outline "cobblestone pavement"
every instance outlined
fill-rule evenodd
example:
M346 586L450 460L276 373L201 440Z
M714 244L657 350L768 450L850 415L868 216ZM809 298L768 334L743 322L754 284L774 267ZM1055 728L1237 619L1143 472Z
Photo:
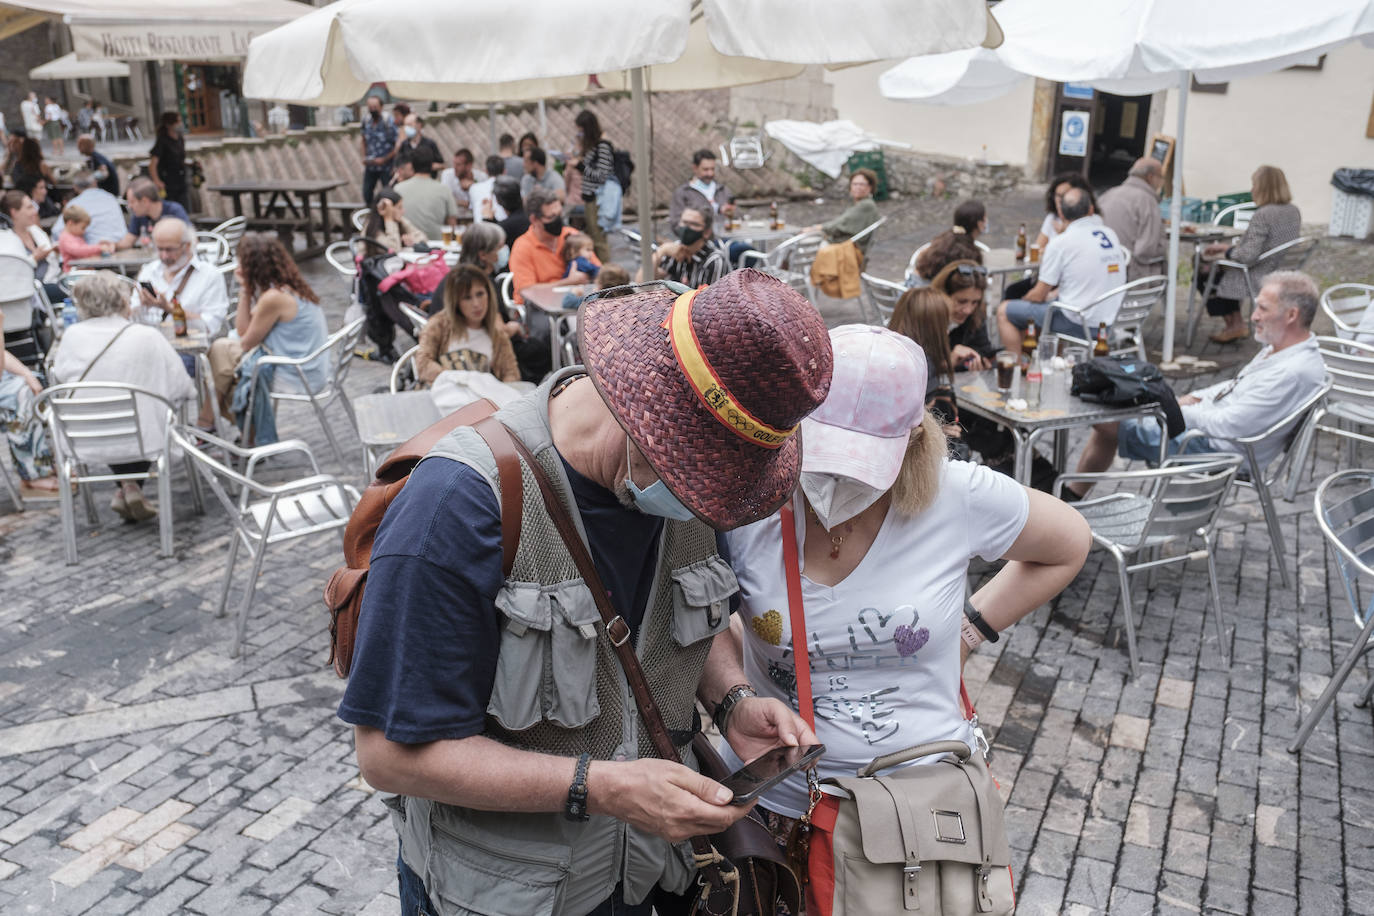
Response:
M327 635L320 588L339 557L338 540L324 535L268 554L241 659L227 658L232 623L214 615L229 538L228 524L213 510L194 516L180 472L174 495L176 557L158 558L156 527L121 525L101 499L99 526L78 521L80 565L64 565L56 507L0 515L0 557L4 572L0 652L0 913L395 913L394 838L380 801L357 774L349 732L333 715L342 685L325 666ZM1067 592L971 659L965 674L996 751L992 766L1005 794L1021 913L1374 913L1374 803L1366 784L1374 768L1374 719L1352 703L1368 672L1363 664L1299 757L1284 748L1356 632L1312 517L1310 476L1296 502L1278 504L1295 589L1280 588L1254 496L1242 494L1225 514L1219 550L1223 610L1235 630L1229 671L1217 650L1202 564L1161 574L1152 591L1139 581L1141 675L1130 679L1114 569L1096 552ZM915 201L874 248L874 271L896 277L912 249L942 223L950 204ZM284 407L280 427L309 441L328 471L360 477L360 454L339 466L308 411ZM993 203L994 224L1005 234L1037 215L1037 194L1024 193ZM337 328L346 290L319 259L308 265ZM387 366L360 362L349 381L355 395L386 384ZM1323 439L1314 479L1334 469L1337 449ZM821 307L833 325L856 314L853 304L827 302ZM1204 354L1229 366L1254 352L1249 346ZM358 446L337 406L330 419L352 449ZM248 572L241 563L232 602Z

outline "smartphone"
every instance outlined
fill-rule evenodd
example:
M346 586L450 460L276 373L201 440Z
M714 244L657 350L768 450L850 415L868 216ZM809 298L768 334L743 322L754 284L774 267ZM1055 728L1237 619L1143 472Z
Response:
M766 791L779 783L795 771L808 768L825 753L825 745L816 745L792 747L783 746L774 748L744 766L720 782L734 794L731 804L742 805L753 803Z
M150 282L146 281L140 281L139 283L140 287L148 293L152 297L156 298L158 294Z

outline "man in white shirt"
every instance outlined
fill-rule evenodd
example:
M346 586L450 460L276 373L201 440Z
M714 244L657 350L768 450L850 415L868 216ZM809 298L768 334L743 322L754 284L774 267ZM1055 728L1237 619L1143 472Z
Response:
M486 173L473 168L474 162L474 155L470 149L465 147L457 150L453 155L453 166L444 170L440 176L441 183L450 190L459 209L459 218L470 217L472 213L470 190L474 185L487 179Z
M25 130L32 139L39 140L42 135L42 109L36 92L31 91L25 99L20 104L22 118Z
M152 232L157 258L142 266L137 278L140 288L136 296L144 307L156 307L170 313L174 296L179 300L188 318L203 321L207 335L214 336L226 318L229 304L224 277L216 268L196 256L194 228L175 217L165 217L155 225ZM145 283L151 285L157 297L150 296L141 286Z
M1187 428L1203 432L1207 438L1190 439L1184 446L1184 452L1240 451L1227 440L1257 435L1295 409L1322 386L1326 373L1317 342L1310 329L1320 299L1316 283L1308 275L1295 271L1276 271L1266 276L1252 312L1255 339L1266 346L1231 380L1220 382L1177 399ZM1115 455L1149 461L1158 460L1161 431L1154 417L1095 426L1078 464L1078 472L1107 471ZM1291 428L1280 429L1254 447L1258 473L1281 452ZM1069 485L1080 496L1088 490L1088 484ZM1168 452L1179 452L1177 439L1170 439Z
M1125 284L1127 258L1116 234L1097 217L1088 192L1072 187L1062 197L1061 212L1068 223L1064 231L1051 240L1045 251L1036 285L1022 299L1003 302L996 313L1003 347L1018 352L1024 333L1032 320L1044 334L1044 321L1051 298L1075 307L1087 306L1111 290ZM1111 324L1122 301L1119 296L1096 304L1082 315L1083 326L1066 313L1056 310L1049 333L1066 333L1091 339L1099 323Z
M76 195L67 201L67 205L78 205L91 216L91 222L86 231L85 239L88 243L97 244L104 241L120 242L128 232L123 211L116 196L98 187L95 176L91 172L83 171L73 176L72 182ZM60 215L51 232L52 239L60 238L65 222Z
M507 211L494 200L494 188L496 179L504 174L505 163L502 157L493 155L487 158L486 163L488 177L471 185L469 189L469 205L474 221L500 221L506 219L508 215ZM519 182L521 176L517 174L510 177Z
M65 113L52 97L46 97L46 102L44 108L44 135L51 141L54 153L59 156L65 155L65 123L67 119Z

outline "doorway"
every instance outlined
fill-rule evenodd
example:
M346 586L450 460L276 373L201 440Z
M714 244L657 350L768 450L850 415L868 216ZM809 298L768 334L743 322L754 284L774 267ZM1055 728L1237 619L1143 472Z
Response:
M187 129L189 133L216 133L234 129L238 119L239 70L238 65L189 64L184 67L184 80Z
M1132 165L1146 153L1151 96L1122 96L1099 92L1097 96L1094 136L1088 178L1093 187L1100 190L1116 186L1125 180Z

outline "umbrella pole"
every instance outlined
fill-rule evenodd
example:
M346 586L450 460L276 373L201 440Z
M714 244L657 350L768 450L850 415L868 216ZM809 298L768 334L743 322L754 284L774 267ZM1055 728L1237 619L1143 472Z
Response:
M496 111L496 107L494 103L489 103L488 108L489 132L490 155L495 155L499 154L497 138L497 130L495 122ZM515 176L518 181L520 176Z
M1177 293L1182 204L1182 161L1187 105L1192 74L1185 70L1180 79L1170 212L1171 219L1167 267L1168 273L1162 362L1168 363L1173 361L1177 310Z
M635 157L640 177L636 184L638 220L640 235L640 262L643 276L647 281L654 278L654 267L652 259L653 243L652 196L651 178L652 172L647 126L647 96L645 91L643 68L634 68L631 72L631 82Z

